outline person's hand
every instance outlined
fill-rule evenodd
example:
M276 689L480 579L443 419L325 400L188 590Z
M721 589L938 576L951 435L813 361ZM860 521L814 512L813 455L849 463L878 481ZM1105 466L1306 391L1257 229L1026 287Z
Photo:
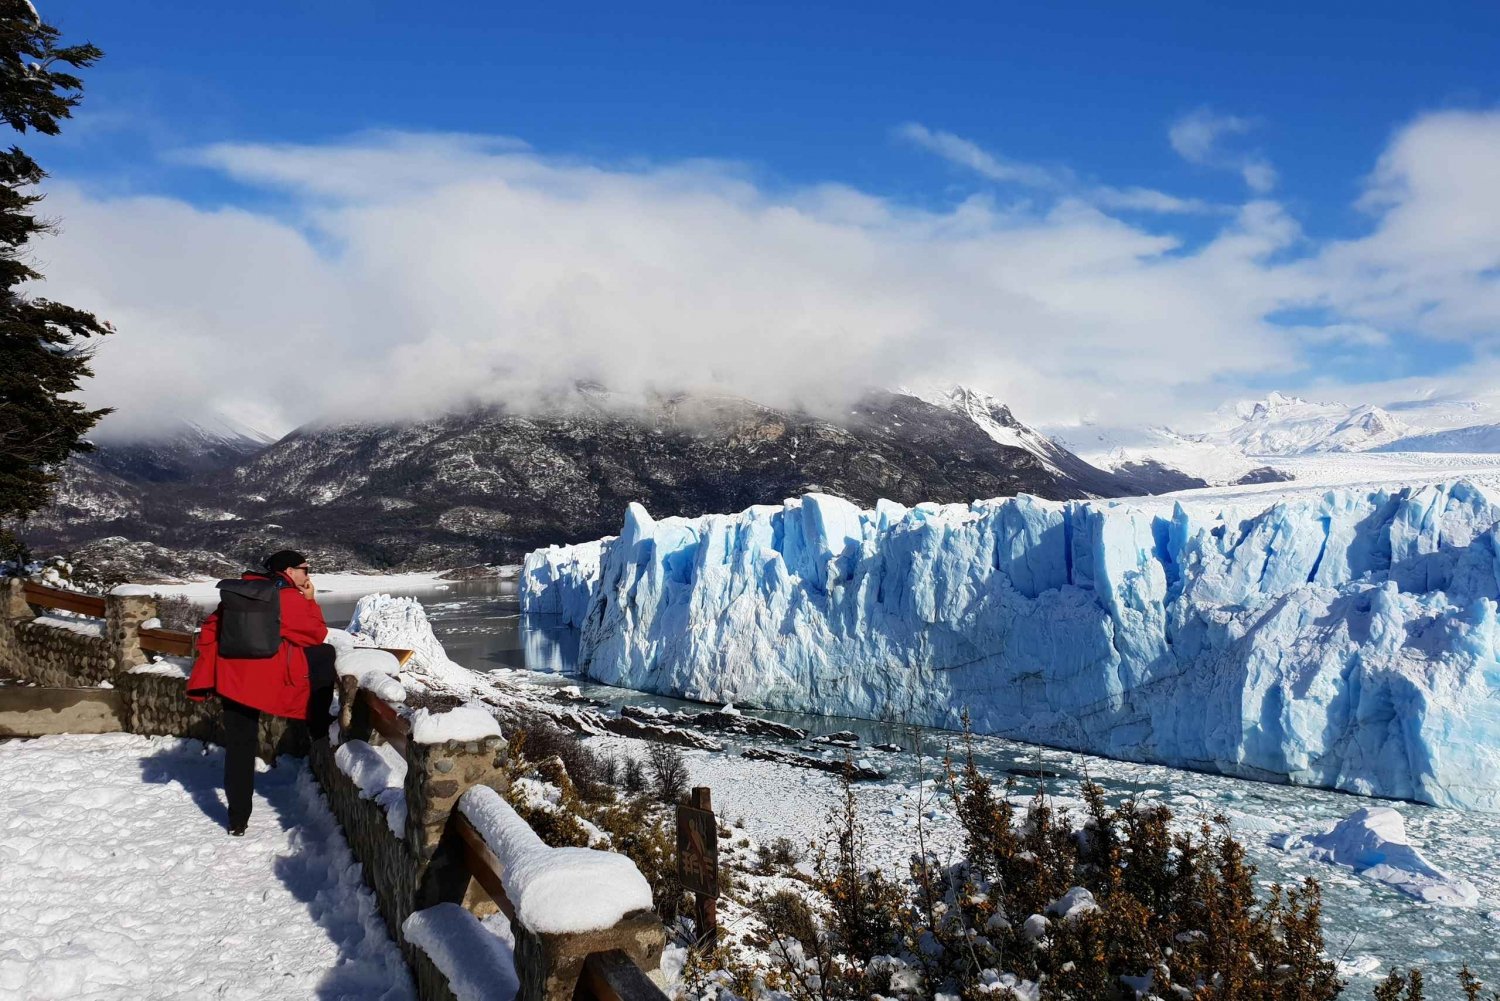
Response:
M313 600L315 596L315 586L310 577L304 575L303 580L297 585L299 590L306 599Z

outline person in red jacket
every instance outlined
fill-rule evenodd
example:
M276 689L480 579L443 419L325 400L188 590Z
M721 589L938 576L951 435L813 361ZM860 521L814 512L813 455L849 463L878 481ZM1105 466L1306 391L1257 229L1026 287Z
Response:
M204 623L198 639L198 654L187 684L188 697L198 702L215 693L222 703L225 738L225 791L228 804L228 830L231 835L243 836L251 811L255 763L261 712L306 721L311 739L326 740L336 673L334 648L325 643L329 630L314 598L316 590L303 554L285 549L265 559L265 574L247 570L241 579L277 582L281 645L273 656L261 658L221 657L218 642L222 605Z

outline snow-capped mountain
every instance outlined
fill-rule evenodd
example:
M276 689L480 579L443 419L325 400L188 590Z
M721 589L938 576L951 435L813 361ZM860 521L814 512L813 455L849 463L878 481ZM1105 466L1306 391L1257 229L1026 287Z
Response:
M274 443L275 437L219 414L210 414L148 435L126 438L103 435L95 437L95 451L84 456L85 460L105 471L128 480L152 482L176 482L233 465Z
M514 560L538 545L602 535L615 526L630 501L641 501L654 510L689 515L779 501L813 489L870 505L881 497L909 504L931 499L954 502L1026 493L1053 499L1120 496L1140 491L1124 479L1091 466L1016 420L1000 402L963 392L940 404L899 393L873 392L835 417L773 408L729 396L684 395L627 401L590 387L583 387L546 414L519 414L492 407L403 424L342 424L301 429L224 467L169 478L160 472L176 468L154 453L140 461L107 466L86 456L69 471L69 503L36 519L33 546L64 549L106 535L178 549L218 551L238 561L287 545L318 555L320 566L413 568Z
M1272 392L1265 400L1239 402L1232 410L1235 421L1201 434L1183 435L1184 439L1219 447L1229 447L1246 456L1281 456L1333 452L1365 451L1416 433L1417 429L1383 409L1372 405L1347 406L1340 403L1317 403Z
M1137 485L1136 494L1154 494L1208 486L1270 482L1289 479L1290 475L1258 459L1253 459L1237 449L1204 442L1164 427L1127 428L1080 424L1048 428L1051 436L1089 463L1128 478Z
M1394 441L1375 450L1381 452L1486 453L1500 453L1500 424L1482 424L1417 434Z

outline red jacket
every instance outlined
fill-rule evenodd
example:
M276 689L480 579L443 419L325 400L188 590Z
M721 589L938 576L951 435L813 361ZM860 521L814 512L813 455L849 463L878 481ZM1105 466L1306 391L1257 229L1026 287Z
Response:
M199 702L212 693L278 716L304 720L310 692L305 647L324 643L328 632L321 610L315 601L304 597L285 574L280 574L290 585L279 591L281 646L277 654L267 658L231 658L218 656L219 610L215 611L204 623L197 642L198 654L187 684L187 696ZM246 573L243 579L257 579L262 576Z

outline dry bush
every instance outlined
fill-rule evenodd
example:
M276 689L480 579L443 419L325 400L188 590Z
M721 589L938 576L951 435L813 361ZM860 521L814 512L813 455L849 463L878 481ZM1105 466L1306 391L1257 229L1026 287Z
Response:
M687 792L689 777L686 761L681 751L675 746L654 741L648 747L648 765L651 775L652 785L658 799L664 804L674 804L682 800Z
M192 632L196 631L207 617L208 609L198 605L181 595L155 595L157 617L165 629Z
M791 869L801 860L801 854L794 843L786 837L778 837L768 844L759 845L757 852L757 869L762 874L770 874Z
M625 757L620 770L620 785L627 794L640 794L646 790L647 784L643 766L639 759L632 757Z

